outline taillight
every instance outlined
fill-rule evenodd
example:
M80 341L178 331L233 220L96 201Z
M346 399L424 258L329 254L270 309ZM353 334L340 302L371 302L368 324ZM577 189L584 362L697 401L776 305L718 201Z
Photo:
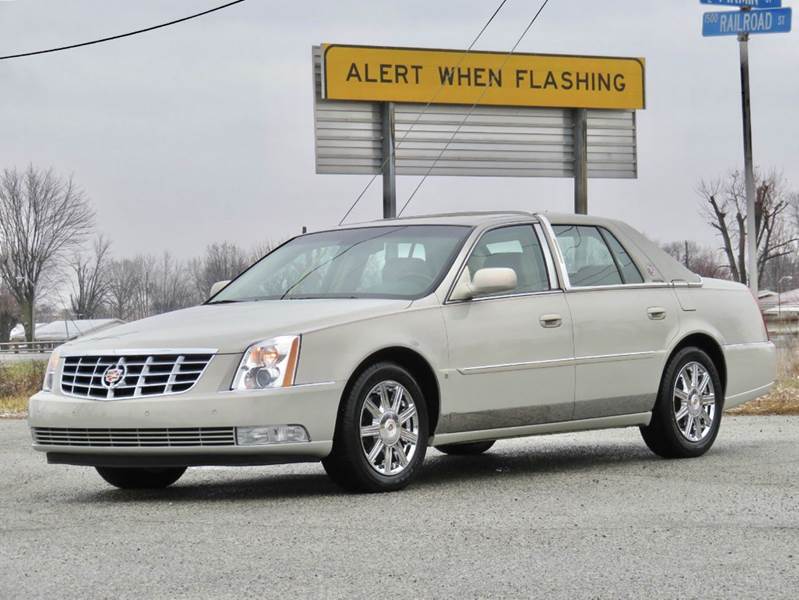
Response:
M767 325L764 313L761 309L757 299L750 288L750 294L755 304L755 306L761 318L762 326L763 324L764 335L767 341L770 341L770 334Z

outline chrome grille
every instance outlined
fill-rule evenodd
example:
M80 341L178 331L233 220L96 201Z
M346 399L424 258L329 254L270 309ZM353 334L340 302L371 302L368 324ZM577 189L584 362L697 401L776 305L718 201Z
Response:
M61 377L61 390L63 394L73 396L103 400L108 400L181 393L187 391L197 382L212 358L213 354L143 354L141 355L120 355L70 356L66 357ZM118 369L119 381L109 384L104 376L109 369Z
M171 447L194 446L235 446L235 427L205 428L113 429L52 428L35 427L31 429L35 444L49 445L95 447Z

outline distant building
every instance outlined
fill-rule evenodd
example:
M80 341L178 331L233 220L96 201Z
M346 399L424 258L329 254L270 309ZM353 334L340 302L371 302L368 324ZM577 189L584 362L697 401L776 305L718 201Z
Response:
M121 319L87 319L85 320L60 320L45 324L36 324L36 341L65 342L92 333L96 333L124 323ZM12 331L9 339L13 342L20 342L25 341L25 333L22 325L18 325Z
M766 290L759 294L758 303L770 334L775 336L792 335L799 335L799 288L779 293Z
M25 332L23 324L17 324L11 331L9 335L9 341L24 341L25 337ZM44 323L36 323L36 330L38 330L46 324Z

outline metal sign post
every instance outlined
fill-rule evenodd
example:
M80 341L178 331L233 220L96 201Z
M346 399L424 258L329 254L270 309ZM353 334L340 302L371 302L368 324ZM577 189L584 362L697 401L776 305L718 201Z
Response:
M575 109L574 114L574 209L575 214L588 214L588 166L587 135L588 121L586 109Z
M382 148L383 166L382 174L383 182L383 218L388 219L396 217L397 208L396 197L396 162L395 129L395 110L393 102L383 102L381 109Z
M749 73L748 42L749 36L746 32L739 35L742 107L744 154L745 186L747 201L747 218L746 227L747 231L748 273L747 281L755 298L757 298L758 290L758 276L756 226L756 196L753 165Z
M754 296L758 294L758 266L757 245L756 194L753 165L749 70L748 43L750 34L781 33L790 32L792 24L792 12L790 8L780 8L782 0L699 0L703 4L727 5L740 7L741 11L710 12L703 15L703 36L708 37L736 35L739 41L744 153L744 170L747 205L746 229L747 235L747 282Z

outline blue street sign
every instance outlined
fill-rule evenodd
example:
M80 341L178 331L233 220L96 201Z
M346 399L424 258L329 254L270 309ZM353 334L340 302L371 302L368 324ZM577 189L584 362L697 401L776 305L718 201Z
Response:
M790 8L779 8L777 9L742 11L713 12L705 13L703 17L703 36L717 36L736 35L744 33L754 34L773 33L785 33L791 31L792 12Z
M777 8L782 7L781 0L700 0L700 4L713 5L721 5L733 7L746 7L762 9L763 8Z

